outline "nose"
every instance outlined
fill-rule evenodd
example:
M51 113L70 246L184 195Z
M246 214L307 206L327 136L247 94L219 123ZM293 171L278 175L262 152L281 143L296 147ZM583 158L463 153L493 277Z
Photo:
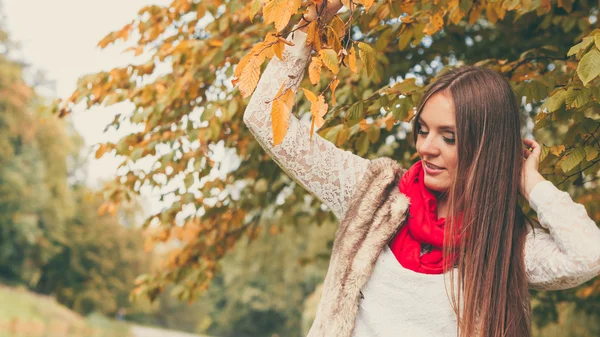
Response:
M439 148L435 143L435 139L431 132L430 131L422 142L421 145L418 150L420 156L423 158L436 157L439 153Z

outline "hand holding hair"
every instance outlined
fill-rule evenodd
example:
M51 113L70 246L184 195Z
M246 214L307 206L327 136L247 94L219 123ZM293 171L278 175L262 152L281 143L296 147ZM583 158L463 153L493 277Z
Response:
M545 180L538 170L541 151L541 147L535 140L529 139L523 139L523 143L528 147L523 149L524 161L521 174L520 191L523 196L529 201L529 194L537 183Z

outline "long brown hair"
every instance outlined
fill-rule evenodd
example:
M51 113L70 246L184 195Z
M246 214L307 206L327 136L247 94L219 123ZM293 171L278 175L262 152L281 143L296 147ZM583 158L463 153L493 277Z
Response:
M517 203L521 170L523 162L520 111L518 102L508 82L498 73L490 69L468 65L452 69L442 74L430 84L419 104L413 121L417 120L427 100L434 94L443 92L450 96L454 104L456 124L456 140L458 155L458 164L452 184L447 194L449 209L445 226L444 253L447 257L450 253L449 239L458 233L462 236L456 265L447 273L450 277L452 305L457 315L458 323L457 335L461 337L530 337L530 309L523 253L526 232L525 217ZM413 139L415 143L420 128L419 123L413 122ZM459 212L463 212L461 229L452 219L458 219Z

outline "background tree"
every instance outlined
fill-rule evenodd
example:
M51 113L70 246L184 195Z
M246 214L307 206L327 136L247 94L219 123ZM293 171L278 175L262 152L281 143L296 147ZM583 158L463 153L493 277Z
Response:
M172 203L147 219L148 244L173 240L180 243L159 272L141 277L135 294L146 294L153 298L174 282L178 298L190 300L206 290L218 271L221 259L243 237L256 238L262 231L277 235L283 227L302 226L313 228L334 218L320 203L289 179L257 144L242 122L242 113L264 67L270 58L281 56L285 37L309 4L323 5L325 1L254 0L249 2L173 0L169 6L146 6L130 23L99 41L100 48L121 39L130 42L127 50L141 56L139 63L81 77L76 91L60 105L60 115L66 115L74 103L85 102L89 107L128 101L135 105L132 111L117 116L109 129L132 123L141 129L113 143L99 144L97 157L109 152L124 158L116 181L122 186L111 193L111 204L114 208L129 195L148 187ZM283 91L275 99L273 117L285 124L288 113L310 118L318 134L341 147L368 158L391 156L408 167L417 157L407 138L412 110L435 74L461 63L485 65L507 76L523 106L524 134L533 134L543 146L541 174L580 201L596 221L600 220L598 176L600 117L599 113L600 31L597 27L598 1L552 0L473 1L469 0L400 1L344 0L347 9L327 25L311 23L308 40L316 51L307 65L308 75L302 81L303 94L291 111L280 100L295 94ZM536 293L535 310L541 321L556 318L556 303L566 301L597 314L600 280L595 280L572 291ZM275 139L282 139L287 129L274 129ZM534 218L526 202L521 206Z
M85 187L78 172L85 165L82 139L75 131L69 121L58 117L47 104L46 99L36 94L35 89L24 81L30 72L26 65L10 57L15 47L0 26L0 282L24 286L39 293L54 295L60 303L85 314L95 311L112 316L120 308L133 308L128 298L137 274L148 270L148 254L144 252L142 235L134 222L129 229L122 225L122 219L140 210L132 203L118 212L109 206L99 194Z

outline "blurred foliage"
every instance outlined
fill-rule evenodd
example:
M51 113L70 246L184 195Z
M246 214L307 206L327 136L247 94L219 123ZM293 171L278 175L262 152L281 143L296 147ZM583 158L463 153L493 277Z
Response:
M281 52L283 40L310 1L255 0L246 2L215 0L174 0L168 6L146 5L129 24L107 35L99 44L100 48L121 40L129 44L127 50L140 57L135 64L81 77L76 91L53 109L62 117L79 101L91 106L131 102L135 108L116 117L108 129L137 126L141 129L113 143L100 144L95 154L99 157L108 153L124 158L106 209L114 209L147 187L168 204L147 219L147 250L157 243L176 242L160 269L140 277L134 294L156 298L168 288L180 299L192 300L215 289L227 289L227 298L214 307L224 316L208 314L205 326L211 331L251 334L247 325L262 323L263 332L301 330L297 296L310 293L318 282L302 280L285 288L289 291L288 307L282 308L271 289L289 281L266 274L240 275L236 291L225 275L259 263L242 259L270 248L257 245L239 248L240 240L256 240L264 235L279 237L289 228L306 227L288 247L291 253L310 239L310 233L326 223L334 223L333 215L309 194L288 178L260 147L242 122L242 115L257 78L269 60ZM595 221L600 221L600 188L598 182L600 140L600 77L600 31L597 27L599 9L597 0L511 0L497 1L445 0L423 1L382 1L360 0L353 3L328 27L312 27L313 47L320 51L309 61L316 69L302 80L301 87L324 97L314 116L319 135L366 158L389 156L408 166L416 159L414 149L406 139L411 111L434 76L448 67L463 63L487 66L505 75L523 104L524 135L533 135L543 145L542 174L585 206ZM537 323L542 325L558 319L558 304L571 302L576 310L598 316L600 280L596 279L576 289L557 292L535 292L534 310ZM292 112L298 116L310 113L310 98L298 101ZM301 267L291 258L278 272ZM236 263L226 264L226 253L238 254ZM285 120L286 110L277 108L276 117ZM248 298L270 299L267 306ZM321 117L323 103L329 104L326 114ZM522 205L528 214L536 217L526 204ZM223 322L237 322L240 328Z
M80 313L87 314L95 311L112 316L121 308L130 308L129 295L138 274L148 270L148 255L143 250L143 241L140 229L124 227L120 218L129 219L129 213L137 211L134 204L122 208L120 213L99 214L99 209L104 202L103 196L85 187L77 174L85 163L82 148L83 142L68 121L52 114L44 99L36 94L34 89L25 82L26 66L10 58L13 46L4 33L0 33L0 102L0 281L22 285L41 294L54 295L59 302Z

